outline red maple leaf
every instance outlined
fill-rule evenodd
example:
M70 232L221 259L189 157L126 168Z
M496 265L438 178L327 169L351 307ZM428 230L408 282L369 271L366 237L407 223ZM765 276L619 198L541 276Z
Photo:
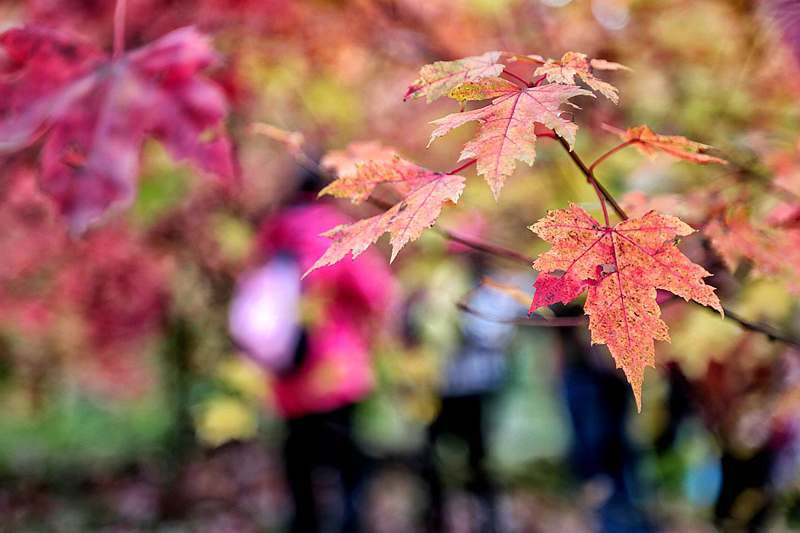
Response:
M484 176L496 199L507 177L514 171L518 159L533 165L535 157L535 124L539 123L553 130L573 145L578 127L570 118L562 116L561 104L571 104L569 98L581 95L595 96L590 92L575 86L555 84L525 88L503 79L494 77L486 77L474 82L469 82L450 92L451 97L461 100L492 100L490 105L476 110L452 114L432 122L438 126L432 134L431 141L470 121L478 121L480 124L473 139L467 143L461 153L460 160L477 158L477 171Z
M581 207L570 203L570 210L554 210L530 228L544 240L553 244L553 248L539 257L533 267L541 272L534 285L536 289L530 311L558 302L568 303L584 291L589 290L584 308L589 318L592 344L606 344L619 367L623 369L636 397L637 405L641 410L641 389L646 366L655 366L654 340L669 340L668 328L660 317L660 309L656 301L657 289L667 290L687 300L694 300L724 313L712 286L705 285L702 278L709 275L702 267L692 262L678 250L675 238L693 233L693 229L677 218L650 211L643 216L622 221L613 227L603 227ZM564 272L559 278L554 274L555 270Z
M160 140L174 160L190 159L201 169L229 181L234 175L231 145L222 124L228 110L226 97L216 85L198 74L216 59L209 40L190 27L175 30L152 43L113 59L91 46L48 28L27 26L0 34L0 44L9 58L0 67L0 151L15 151L33 142L46 132L41 158L41 186L54 200L74 231L80 232L112 206L128 204L133 200L142 144L146 135Z
M338 226L323 234L334 241L325 253L304 275L320 267L336 263L350 253L354 258L375 242L386 232L390 233L392 249L392 262L401 248L419 237L424 229L433 225L438 217L445 202L457 202L464 187L465 178L459 175L438 173L418 166L395 155L392 160L375 160L357 164L356 174L346 174L330 184L321 192L341 197L350 197L356 204L367 198L378 184L401 184L411 189L403 199L384 213L348 224Z

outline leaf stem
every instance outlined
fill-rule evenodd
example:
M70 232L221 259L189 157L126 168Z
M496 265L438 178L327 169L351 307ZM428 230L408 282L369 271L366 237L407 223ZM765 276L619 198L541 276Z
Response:
M126 0L117 0L115 6L113 24L113 46L112 59L118 59L124 52L125 19L126 5Z
M573 161L579 168L586 178L589 183L593 185L596 191L601 198L601 204L603 199L609 203L617 214L623 221L629 218L618 203L595 177L592 171L570 147L569 143L559 135L554 136L563 146Z
M745 179L756 182L781 199L796 202L800 202L800 195L799 195L775 182L774 177L762 168L752 161L742 161L730 154L723 154L728 162L736 168L735 173Z
M529 82L526 81L521 77L507 70L505 70L502 72L514 78L523 84L524 87L530 87Z
M471 160L464 164L458 167L457 168L446 173L446 175L452 175L457 173L464 169L469 167L477 162L477 159L471 159Z
M600 201L604 217L605 227L610 229L611 225L605 200L596 180L590 180L591 183Z
M610 150L601 156L593 163L588 167L589 171L593 172L596 166L603 162L604 160L618 151L634 143L636 141L630 140L621 144Z

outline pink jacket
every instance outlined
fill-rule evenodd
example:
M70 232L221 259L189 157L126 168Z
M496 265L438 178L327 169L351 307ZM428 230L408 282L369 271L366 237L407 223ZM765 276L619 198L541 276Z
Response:
M386 259L374 250L369 249L354 260L346 258L338 263L315 270L302 280L300 287L302 313L299 319L307 335L307 349L301 366L288 373L278 374L275 381L275 393L278 406L285 417L296 417L313 413L327 412L362 399L373 390L375 383L372 361L373 347L376 336L386 323L390 309L398 294L398 286ZM288 208L265 222L259 235L261 249L269 256L278 253L289 253L299 264L298 273L302 274L324 253L331 241L318 235L349 220L331 206L322 203ZM287 305L287 312L291 312L291 305Z

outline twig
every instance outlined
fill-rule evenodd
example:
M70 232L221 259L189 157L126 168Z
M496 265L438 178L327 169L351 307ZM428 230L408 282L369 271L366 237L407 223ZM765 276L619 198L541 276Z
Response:
M542 327L567 327L580 326L588 324L588 316L566 317L556 317L550 318L535 314L527 318L505 318L495 317L480 310L474 308L462 302L456 304L459 309L465 312L486 320L494 322L527 326Z
M735 167L735 172L741 176L757 182L766 187L766 189L782 199L794 202L800 202L800 195L799 195L775 182L772 176L768 175L765 171L757 167L757 165L747 162L735 157L725 154L725 158L729 163Z
M303 134L299 132L290 132L279 128L269 124L261 123L253 123L248 128L247 133L261 135L267 137L283 144L298 164L300 166L312 174L326 181L332 181L335 177L324 171L320 166L318 162L308 156L305 152L302 147L305 142Z
M475 250L487 253L494 256L525 264L529 267L535 260L512 249L496 244L481 240L475 237L462 235L443 228L434 227L433 230L439 233L448 239L467 246Z
M781 331L767 324L748 321L736 313L731 311L724 306L722 306L725 316L740 324L745 329L758 332L764 334L771 340L778 340L790 345L800 347L800 338ZM576 153L571 150L567 141L560 136L555 136L566 150L572 159L586 177L590 184L594 185L613 208L621 219L626 220L629 218L606 189L596 180L591 169L587 167ZM691 302L713 311L713 309L693 301Z
M800 339L797 337L779 330L771 325L761 322L753 322L746 319L734 312L723 306L723 308L726 318L730 318L738 323L745 329L764 334L772 341L779 341L800 348Z
M592 170L587 167L581 159L570 147L568 142L559 135L554 136L563 146L573 161L579 168L586 178L588 182L597 188L605 199L618 215L621 219L625 220L629 218L621 207L600 182L595 177Z

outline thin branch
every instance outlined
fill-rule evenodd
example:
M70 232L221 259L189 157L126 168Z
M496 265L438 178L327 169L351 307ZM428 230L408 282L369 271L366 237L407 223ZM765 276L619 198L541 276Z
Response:
M599 190L601 194L621 219L625 220L629 218L618 203L595 177L592 170L587 167L581 159L570 147L568 142L560 135L556 135L556 139L561 143L571 158L579 168L586 178L589 183L594 185Z
M303 133L286 131L272 125L263 123L253 123L247 129L248 133L253 134L261 135L283 144L289 154L293 156L298 165L312 174L328 182L333 181L335 177L324 171L320 166L318 162L308 156L305 152L302 147L305 141Z
M779 341L800 348L800 338L781 331L771 325L761 322L753 322L746 319L740 315L723 306L724 313L726 318L730 318L738 323L745 329L764 334L772 341ZM709 309L713 311L710 307Z
M545 317L541 315L532 315L528 318L505 318L495 317L480 310L474 308L463 302L460 302L456 304L459 309L465 312L486 320L494 322L519 325L541 327L569 327L587 325L589 320L587 316L567 317Z
M748 178L766 187L766 189L782 199L794 202L800 202L800 196L792 191L775 182L774 177L763 170L757 167L757 165L723 153L728 163L734 166L736 173L744 178Z
M745 329L758 332L764 334L771 340L779 340L787 344L800 347L800 338L781 331L767 324L748 321L736 313L731 311L723 306L725 316L740 324ZM616 201L602 186L594 177L592 169L586 166L577 154L571 150L567 141L560 136L556 137L569 154L572 159L586 177L589 182L595 186L623 220L629 219L627 215L619 206ZM692 302L701 306L703 305L693 301ZM708 309L713 310L709 306Z
M535 260L508 247L488 242L471 236L462 235L443 228L433 227L432 229L448 239L459 243L478 251L484 252L495 256L524 264L528 266L532 265Z

